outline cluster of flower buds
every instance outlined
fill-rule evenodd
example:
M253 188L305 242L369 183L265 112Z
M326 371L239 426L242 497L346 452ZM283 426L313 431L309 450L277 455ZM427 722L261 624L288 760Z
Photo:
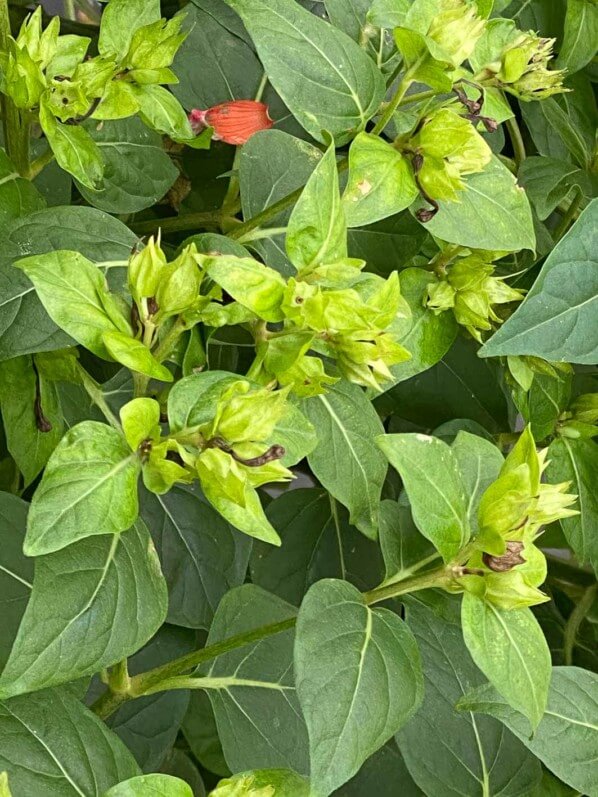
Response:
M479 507L478 518L480 531L475 540L475 551L467 562L466 575L459 580L460 587L505 609L511 609L538 604L549 599L538 589L546 578L546 562L544 556L534 543L543 526L552 522L579 514L571 506L578 496L566 492L570 483L552 484L541 483L542 474L548 464L546 460L547 449L538 452L529 426L524 431L503 464L498 478L483 494Z
M454 68L458 67L470 56L485 28L485 19L479 16L476 4L465 0L436 0L435 4L426 0L422 3L415 0L413 6L422 5L421 16L422 12L427 16L431 14L432 18L425 34L432 54L437 60L449 62ZM412 13L416 19L417 8Z
M533 31L524 32L512 27L510 40L502 48L495 61L485 65L479 76L486 82L490 77L495 84L525 101L541 100L554 94L564 92L563 80L566 70L551 70L547 67L553 56L554 39L538 37Z
M421 221L428 221L438 209L438 200L459 201L459 192L466 188L464 176L481 172L491 159L492 153L489 146L470 121L452 110L443 108L424 119L415 135L400 146L406 152L411 153L416 182L424 199L433 207L434 211L422 210L418 215Z
M487 259L488 255L484 253L474 253L457 261L446 268L442 278L428 284L426 304L434 313L439 314L448 310L452 311L458 324L462 325L477 341L482 342L482 333L492 329L492 323L502 323L501 319L494 310L495 305L521 301L524 297L524 292L510 287L504 279L493 276L495 268Z

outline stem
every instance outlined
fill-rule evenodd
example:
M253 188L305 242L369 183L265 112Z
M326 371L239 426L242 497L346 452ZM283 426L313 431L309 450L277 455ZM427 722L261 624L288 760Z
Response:
M64 0L64 9L66 18L72 20L76 20L76 9L74 0Z
M404 98L409 88L413 82L410 71L407 71L398 86L394 96L388 104L382 114L372 131L372 135L378 135L384 130Z
M580 205L583 199L583 191L578 187L576 187L574 196L567 211L564 215L561 221L555 230L554 235L555 244L556 243L561 240L567 232L570 226L575 220L577 218Z
M244 244L253 241L272 237L278 235L287 233L287 227L270 227L272 228L259 229L247 233L239 238L237 238L238 242Z
M281 622L260 627L193 652L130 679L128 691L116 693L107 692L91 707L100 718L107 719L123 702L151 693L162 691L172 685L172 680L217 657L236 649L288 630L295 626L296 618L292 617ZM363 594L365 602L370 605L411 592L434 587L443 587L459 576L459 569L451 565L444 565L439 568L419 576L412 577L392 585L377 588Z
M51 148L48 145L48 149L41 155L32 161L29 167L27 175L26 175L29 180L35 179L41 172L54 158L54 154Z
M143 234L154 233L159 227L165 232L187 231L197 228L203 228L211 226L220 229L220 225L222 221L222 213L220 209L216 211L191 213L173 217L161 219L153 219L136 222L129 225L132 230L139 234Z
M131 680L128 670L128 663L126 658L119 662L109 670L107 683L111 691L118 694L127 694L130 688Z
M111 426L120 431L121 426L118 420L108 405L100 386L78 362L77 367L81 380L82 385L95 405L99 408Z
M569 617L564 630L564 665L571 666L573 662L573 652L578 631L582 622L590 610L598 594L598 583L595 583L584 591L582 598L577 604Z
M2 94L0 100L3 124L4 140L5 149L8 156L21 176L26 177L29 169L29 125L22 114L9 96ZM8 40L11 35L10 19L8 5L8 0L0 0L0 51L6 52L8 48Z
M506 124L513 148L516 167L517 173L521 165L527 156L523 139L518 123L515 117L506 120Z

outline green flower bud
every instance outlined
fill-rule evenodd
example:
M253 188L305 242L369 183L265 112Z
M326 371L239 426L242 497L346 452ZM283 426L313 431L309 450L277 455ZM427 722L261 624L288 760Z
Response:
M27 50L31 58L44 69L56 53L60 28L60 17L53 17L46 29L42 32L42 7L38 6L35 11L24 20L16 40L19 47Z
M80 81L62 80L53 80L48 90L48 106L54 116L63 121L85 115L89 109L91 104L91 100L84 91Z
M186 38L188 33L180 33L182 17L178 16L169 20L163 19L137 29L134 34L124 64L132 70L153 70L165 68L171 65L178 50Z
M489 146L468 120L448 109L442 109L426 119L420 131L410 142L412 148L418 153L421 165L417 172L418 182L429 198L439 200L458 201L458 192L466 188L462 177L481 172L490 161L492 156Z
M224 499L245 508L246 502L247 478L241 467L228 453L216 448L208 448L201 453L196 462L197 471L203 491L211 502L216 502L220 499Z
M426 37L437 46L438 50L434 47L430 47L433 58L450 63L455 68L459 66L470 56L485 28L485 20L477 15L477 5L463 0L437 0L438 9L433 18Z
M46 86L45 78L39 64L35 62L27 50L18 46L13 39L9 39L7 47L8 54L3 71L2 91L10 97L18 108L25 110L31 109L38 105Z
M156 239L152 236L147 245L143 250L133 255L129 260L128 273L129 290L136 303L140 308L143 298L155 297L160 282L167 271L167 262L166 257L160 246L160 236Z
M579 422L587 424L598 424L598 393L579 395L572 403L570 407L574 419Z
M495 75L501 86L524 101L542 99L568 90L563 87L563 78L566 70L548 70L548 64L553 56L554 39L541 38L533 32L524 33L517 31L515 37L504 51ZM492 66L487 68L492 72Z
M289 388L273 391L268 389L252 390L249 382L245 380L237 380L222 395L218 402L215 416L205 430L204 436L209 439L216 437L222 438L231 446L246 442L261 442L270 439L276 425L286 412Z
M325 371L323 362L320 358L312 356L303 356L290 368L277 375L278 382L282 386L288 386L297 397L305 398L326 393L329 387L340 380L336 377L330 376Z
M180 314L192 307L198 297L202 276L194 256L197 251L195 245L191 244L171 263L162 270L159 282L155 292L155 297L158 307L156 318L162 321L171 316Z

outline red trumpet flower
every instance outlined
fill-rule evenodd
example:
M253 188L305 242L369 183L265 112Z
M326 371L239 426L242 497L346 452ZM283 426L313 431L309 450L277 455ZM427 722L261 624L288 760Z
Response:
M222 103L205 110L193 109L188 116L192 127L196 134L206 127L212 127L214 131L213 140L223 140L227 144L239 145L244 144L255 132L273 127L273 122L268 113L268 106L263 103L251 100L237 100Z

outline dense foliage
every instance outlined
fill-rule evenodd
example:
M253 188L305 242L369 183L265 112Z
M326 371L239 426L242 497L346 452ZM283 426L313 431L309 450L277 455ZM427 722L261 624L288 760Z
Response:
M0 59L4 150L0 154L0 608L0 796L5 797L366 797L526 797L598 795L598 491L598 308L596 106L598 2L589 0L129 0L66 2L63 20L23 3L0 0Z

